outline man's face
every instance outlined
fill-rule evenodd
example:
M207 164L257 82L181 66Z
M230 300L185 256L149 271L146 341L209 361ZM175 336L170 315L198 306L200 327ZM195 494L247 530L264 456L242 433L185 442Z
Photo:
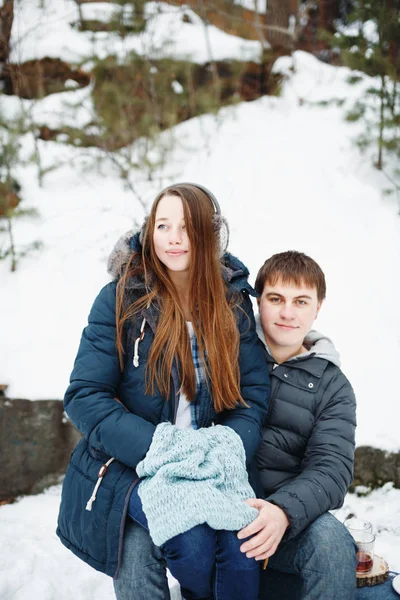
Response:
M290 349L294 351L301 349L305 337L310 330L314 321L318 314L321 304L318 300L316 288L311 288L304 285L299 286L288 284L278 280L275 285L265 284L263 292L258 302L261 322L267 344L271 349L279 347Z

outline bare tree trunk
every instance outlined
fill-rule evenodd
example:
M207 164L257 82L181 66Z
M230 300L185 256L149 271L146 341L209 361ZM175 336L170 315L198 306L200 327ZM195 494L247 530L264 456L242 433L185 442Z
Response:
M80 0L75 0L77 5L79 17L80 25L81 28L83 28L84 21L81 4Z
M254 10L254 25L257 32L261 47L261 57L263 57L265 46L266 48L266 36L264 33L265 24L262 23L259 11L259 0L253 0Z
M38 138L34 130L32 130L32 133L34 145L34 156L37 167L38 181L40 189L41 188L43 188L43 171L40 151L39 149Z
M190 117L196 116L196 93L191 70L191 65L187 62L186 67L186 78L188 91L188 95L189 111Z
M16 257L14 240L13 235L12 223L12 219L9 215L7 218L7 225L9 236L10 243L11 265L11 272L15 272L17 265L17 261Z
M209 23L206 9L202 0L198 4L199 13L203 22L205 38L208 56L212 74L216 105L219 107L221 100L221 83L216 63L213 57L212 48L209 33Z
M384 116L386 90L385 87L386 83L385 82L385 75L381 75L381 89L379 99L380 97L380 114L379 125L378 148L378 159L376 164L377 170L382 170L383 164L383 142L384 124L385 114Z
M14 0L3 0L3 5L0 9L0 63L4 63L8 60L9 56L9 44L14 16Z
M154 121L158 128L160 128L162 124L160 109L158 99L157 91L154 79L154 74L151 63L147 55L145 59L148 65L148 80L150 96L151 105L153 110L153 117Z

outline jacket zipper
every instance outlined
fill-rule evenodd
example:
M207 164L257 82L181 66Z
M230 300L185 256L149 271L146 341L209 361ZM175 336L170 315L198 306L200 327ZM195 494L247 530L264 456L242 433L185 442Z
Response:
M272 394L272 381L270 376L271 395L269 399L268 406L266 421L268 424L268 420L272 410L276 398L278 386L277 385L275 389L273 395ZM274 363L273 368L272 366L272 371L281 365ZM279 384L280 386L280 381Z

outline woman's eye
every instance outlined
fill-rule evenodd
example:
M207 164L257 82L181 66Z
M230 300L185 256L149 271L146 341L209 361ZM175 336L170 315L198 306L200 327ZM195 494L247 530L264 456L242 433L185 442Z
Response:
M157 227L158 230L166 229L167 226L164 224L159 224Z
M275 303L275 304L279 303L280 299L277 297L272 297L271 299L270 297L270 302Z

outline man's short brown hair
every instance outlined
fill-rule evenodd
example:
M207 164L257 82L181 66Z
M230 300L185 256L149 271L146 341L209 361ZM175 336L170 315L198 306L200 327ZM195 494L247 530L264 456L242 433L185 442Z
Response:
M295 251L287 251L274 255L266 260L258 272L255 284L255 289L258 294L261 295L267 282L270 285L275 285L279 279L286 284L293 284L297 286L304 285L311 288L316 288L318 300L321 302L325 299L326 293L326 285L324 273L318 264L311 258L303 253Z

